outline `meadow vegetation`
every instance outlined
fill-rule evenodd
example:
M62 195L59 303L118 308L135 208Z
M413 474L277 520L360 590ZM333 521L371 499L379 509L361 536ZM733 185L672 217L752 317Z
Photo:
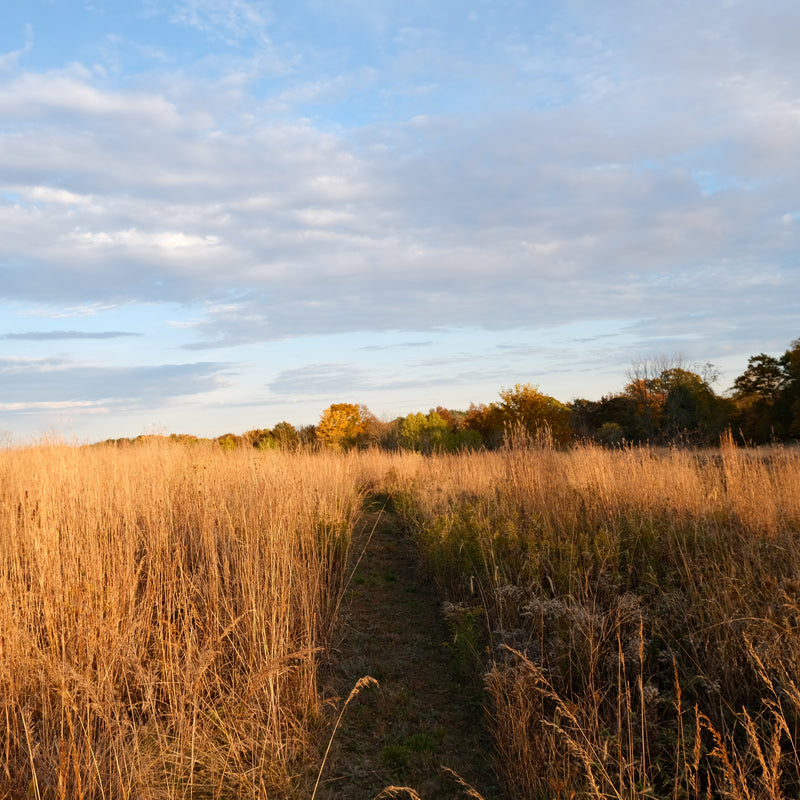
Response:
M289 797L301 790L317 755L312 734L321 723L321 703L316 684L317 665L332 629L345 575L350 533L361 501L352 458L324 453L267 457L255 450L226 452L216 446L191 448L155 441L133 448L79 448L49 445L0 452L0 797L78 799L82 798Z
M545 436L531 442L523 433L514 447L464 456L439 456L393 472L388 489L442 592L445 612L466 659L484 673L488 716L496 744L496 764L512 798L790 798L800 794L800 760L797 754L800 677L800 453L795 449L748 450L735 447L729 437L717 451L639 448L605 449L589 444L559 452Z
M544 430L533 438L522 429L502 449L443 453L233 448L151 441L134 448L46 445L0 451L0 796L50 798L310 797L337 711L320 697L317 669L328 653L347 574L351 537L364 497L382 498L416 544L424 569L437 584L463 681L483 684L487 722L494 738L496 767L510 798L719 798L776 800L800 795L800 757L797 752L800 701L800 452L790 447L742 448L726 437L719 448L705 450L578 444L560 450Z

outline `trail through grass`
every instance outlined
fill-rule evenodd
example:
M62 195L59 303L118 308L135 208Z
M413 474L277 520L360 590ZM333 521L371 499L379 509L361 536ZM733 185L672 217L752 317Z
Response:
M363 553L345 596L340 615L339 642L324 688L339 709L358 680L367 675L374 677L380 686L364 689L349 705L336 734L317 797L359 800L374 798L391 785L411 786L423 799L468 797L465 789L445 767L457 773L487 800L500 797L487 757L492 748L482 725L480 683L465 673L441 615L434 587L418 569L417 560L391 507L374 499L369 501L353 552Z

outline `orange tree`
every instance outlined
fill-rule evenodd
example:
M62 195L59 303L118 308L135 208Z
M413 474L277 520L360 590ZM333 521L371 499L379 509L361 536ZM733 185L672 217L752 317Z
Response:
M483 445L489 448L497 447L502 443L504 435L504 414L499 405L495 403L476 405L472 403L466 413L463 425L467 431L477 432L481 438Z
M324 411L316 430L316 437L326 445L334 449L339 450L353 445L366 426L366 420L361 408L357 404L343 403L337 403L330 406Z

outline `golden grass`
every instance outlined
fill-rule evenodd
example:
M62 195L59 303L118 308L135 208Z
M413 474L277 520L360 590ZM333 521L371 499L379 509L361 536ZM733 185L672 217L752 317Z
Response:
M46 446L0 451L0 798L258 798L311 797L333 721L317 693L317 665L330 640L346 575L351 533L364 492L389 494L440 588L458 647L453 652L481 662L499 772L513 798L732 798L736 800L777 800L800 795L800 451L736 449L730 440L714 452L578 446L562 453L543 440L499 451L425 457L410 453L287 453L188 448L156 442L126 449ZM388 794L414 794L409 787L387 787Z
M473 635L467 626L483 615L487 622L484 643L490 653L486 683L500 771L513 798L597 797L639 798L670 797L789 798L800 794L800 762L796 749L800 711L800 457L797 449L741 450L728 441L715 453L639 448L612 451L584 445L562 453L540 441L500 452L438 457L396 468L387 488L416 535L431 570L446 595L457 638Z
M185 448L165 443L123 449L46 446L0 451L0 797L81 798L288 797L307 781L309 761L316 758L309 735L321 712L315 679L320 648L327 644L342 588L351 531L361 498L353 459L322 454L224 453L217 448Z

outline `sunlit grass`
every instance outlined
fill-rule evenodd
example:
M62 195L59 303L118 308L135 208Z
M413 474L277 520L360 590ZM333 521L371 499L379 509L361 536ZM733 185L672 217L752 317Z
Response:
M800 703L800 452L790 449L742 450L727 441L718 452L638 449L606 450L591 445L560 452L540 441L500 452L439 457L414 463L414 469L395 470L389 486L448 602L448 614L456 623L485 614L484 659L491 725L496 741L498 767L513 797L696 797L771 798L796 796L800 788L800 765L795 748Z
M800 688L800 452L791 449L739 450L728 441L717 451L574 448L560 452L543 440L498 451L427 457L412 453L285 453L182 446L156 441L124 449L45 445L0 452L0 796L32 798L251 798L312 796L339 707L324 707L318 684L318 664L331 644L355 520L365 493L390 498L441 592L462 679L470 670L483 680L498 770L514 798L790 798L800 793L800 760L797 753Z
M316 755L309 735L321 712L316 680L319 650L327 644L341 591L350 534L359 502L352 459L327 455L236 452L155 444L124 449L47 446L0 451L0 796L50 798L287 797L302 784Z

